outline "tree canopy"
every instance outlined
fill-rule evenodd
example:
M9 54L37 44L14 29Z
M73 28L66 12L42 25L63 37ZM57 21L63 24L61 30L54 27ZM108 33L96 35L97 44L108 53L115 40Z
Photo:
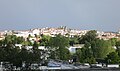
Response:
M54 37L50 38L50 41L48 43L48 47L50 47L51 51L52 49L51 54L55 53L54 54L55 58L54 59L68 60L70 56L70 53L68 49L67 48L69 45L69 38L63 36L59 34L60 35L56 35L56 37ZM52 56L54 55L50 55ZM53 58L54 57L52 57L52 58Z

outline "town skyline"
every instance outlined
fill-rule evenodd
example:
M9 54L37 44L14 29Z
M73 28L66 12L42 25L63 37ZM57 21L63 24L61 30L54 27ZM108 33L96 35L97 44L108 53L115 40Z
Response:
M116 33L120 32L120 29L118 29L115 31L108 31L110 30L106 31L105 31L101 29L102 30L92 29L85 29L75 28L71 28L67 26L57 26L51 27L53 26L49 27L48 26L44 27L36 27L30 28L18 29L11 29L13 28L9 29L0 29L0 32L5 31L27 31L35 29L39 29L50 28L54 28L58 29L56 28L66 27L68 29L75 30L79 30L83 31L86 30L91 31L89 30L94 30L102 32L111 32Z

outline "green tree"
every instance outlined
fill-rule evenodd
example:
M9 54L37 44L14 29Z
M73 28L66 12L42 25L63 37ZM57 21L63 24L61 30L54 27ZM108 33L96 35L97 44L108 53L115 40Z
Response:
M6 61L7 51L6 53L5 48L1 47L0 48L0 60L1 62Z
M94 30L90 30L92 31L88 31L85 35L81 36L80 40L79 38L79 43L80 43L84 44L86 41L90 43L95 40L97 36L97 32Z
M21 37L17 37L14 35L7 35L4 40L1 40L0 43L0 61L3 62L9 62L18 67L21 67L22 66L22 62L30 63L35 62L40 62L41 60L41 55L42 51L38 49L38 45L36 41L33 46L35 49L31 51L30 51L26 49L25 49L24 45L22 49L20 49L20 48L15 46L15 44L21 43L25 42L23 38Z
M116 38L112 38L108 41L110 41L112 46L115 46L117 42L117 39Z
M79 43L78 38L79 37L71 37L69 41L69 43L72 47L74 44L78 44Z
M120 55L120 41L117 41L115 46L117 47L116 52L117 50L119 57Z
M85 46L83 48L79 49L78 49L76 53L77 57L81 63L85 63L86 62L92 64L90 63L95 63L96 62L94 56L93 58L93 54L90 43L89 42L85 42Z
M83 59L84 61L83 57L84 59L81 49L77 49L76 54L75 54L77 57L79 62L84 62Z
M111 52L113 53L109 53L107 56L106 60L108 64L119 64L120 62L120 57L119 57L117 52Z
M49 41L51 37L47 35L42 35L40 42L40 45L43 46L47 46L47 44Z
M101 40L99 39L97 40L93 42L92 42L91 46L93 53L93 54L95 58L104 58L111 52L115 51L113 47L112 49L112 45L110 41L106 40Z
M22 37L16 37L16 44L23 44L21 43L25 41L26 40Z
M39 47L38 42L34 41L33 48L33 50L38 49L38 45Z
M23 37L18 37L15 35L9 35L5 36L5 39L3 41L3 45L6 45L10 43L14 45L16 44L20 44L24 42L25 41Z
M19 55L20 51L19 47L16 47L10 50L12 52L9 52L9 55L7 57L7 62L9 62L18 67L21 67L22 65L22 57L24 57L24 55L23 55L20 57ZM26 55L26 54L25 53L25 55Z
M3 40L0 40L0 47L4 46L3 45Z
M115 46L118 48L120 48L120 41L117 41Z
M71 54L69 52L67 48L69 46L69 38L60 35L60 34L59 35L56 35L56 37L52 37L52 38L50 38L50 41L49 40L48 47L50 47L51 50L51 54L53 54L54 53L54 56L55 58L54 59L61 59L61 60L66 60L66 59L69 59L69 55ZM53 56L51 55L51 56ZM53 57L52 58L53 58Z

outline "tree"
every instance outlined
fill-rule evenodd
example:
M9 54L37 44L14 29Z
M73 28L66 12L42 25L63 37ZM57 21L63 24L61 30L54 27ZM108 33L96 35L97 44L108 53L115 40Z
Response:
M85 62L86 62L90 64L95 64L96 63L96 59L92 56L87 58L86 57Z
M95 58L104 58L111 52L115 51L113 47L112 49L112 45L111 42L107 40L103 40L97 39L97 40L92 42L91 45L91 49L92 47L93 54Z
M47 46L47 44L49 41L51 37L47 35L42 35L40 42L40 45L43 46Z
M59 34L60 35L56 35L56 37L54 37L50 38L50 40L48 44L48 48L49 46L51 50L51 54L55 54L53 55L55 56L51 55L52 56L54 57L51 58L56 57L53 59L59 59L64 60L69 59L70 52L69 51L67 48L69 45L69 38L63 36Z
M117 41L115 46L118 48L120 48L120 41Z
M41 55L42 51L43 50L38 49L34 49L36 50L33 50L32 56L32 60L31 58L32 62L38 62L38 64L41 60L42 53Z
M71 56L70 51L66 48L61 48L57 51L60 51L59 56L61 60L69 60Z
M117 41L115 46L117 47L116 52L117 50L119 57L120 55L120 41Z
M83 57L84 59L81 49L79 49L77 50L75 55L77 56L79 62L84 62L83 59L84 61Z
M38 49L38 45L36 41L33 46L34 48L34 50L32 51L30 51L24 48L20 49L20 48L15 46L15 44L19 43L23 43L24 41L23 37L17 37L14 35L7 35L4 40L1 40L0 43L0 61L3 62L9 62L18 67L21 67L22 66L22 62L29 63L36 62L40 62L41 60L41 52L42 54L41 50Z
M74 44L78 44L79 43L78 38L79 37L71 37L69 41L71 43L69 43L72 47Z
M26 40L22 37L16 37L16 44L23 44L21 43L25 41Z
M24 42L25 41L23 37L18 37L15 35L7 35L3 41L3 45L7 45L9 43L14 44L12 45L19 44L20 44Z
M34 42L33 46L33 50L38 49L38 44L35 40Z
M112 38L108 41L110 41L112 46L115 46L117 42L117 39L116 38Z
M0 48L0 62L6 61L7 51L6 53L5 48L1 47Z
M85 46L83 48L79 49L78 49L76 53L77 57L81 63L85 63L86 62L92 64L90 63L95 63L96 62L94 56L93 58L93 54L90 43L89 42L85 42Z
M21 67L22 66L22 60L25 61L25 59L27 58L27 54L25 53L25 50L23 54L21 54L22 53L22 50L20 50L19 48L16 47L16 48L11 49L11 52L9 53L9 56L8 56L8 62L12 63L14 66ZM24 53L25 53L25 54ZM24 59L24 60L23 59Z
M117 52L111 52L113 53L109 53L106 58L107 63L110 64L119 64L120 62L120 57L119 57Z
M86 41L90 43L96 39L97 35L97 31L93 30L89 31L84 35L82 36L81 37L79 40L79 44L80 43L84 44Z
M0 47L4 46L3 45L3 40L0 40Z
M38 35L36 34L34 34L35 38L38 38Z

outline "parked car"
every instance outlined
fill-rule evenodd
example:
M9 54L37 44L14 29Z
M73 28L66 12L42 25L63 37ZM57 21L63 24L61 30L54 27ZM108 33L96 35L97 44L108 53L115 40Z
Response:
M90 68L103 68L102 64L92 64L91 63Z
M47 66L50 67L60 67L62 65L54 61L49 61Z

